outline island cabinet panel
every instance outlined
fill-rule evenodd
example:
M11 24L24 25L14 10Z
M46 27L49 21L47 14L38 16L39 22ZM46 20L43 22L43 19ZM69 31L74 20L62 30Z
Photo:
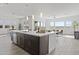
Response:
M20 47L24 48L24 35L22 33L20 36Z
M18 33L16 33L17 37L17 45L20 46L20 34Z
M25 50L32 54L39 54L39 38L35 36L25 34L24 36L25 40L24 38L25 42L24 40L24 46Z
M49 35L44 36L40 37L40 48L39 51L40 49L40 54L43 55L48 54L49 48Z
M23 49L27 52L34 55L40 55L40 54L48 54L48 45L50 44L48 42L49 42L49 36L48 35L47 36L34 36L34 35L29 35L29 34L20 33L18 32L16 33L16 41L17 41L17 44L15 44ZM14 41L14 40L11 40ZM13 37L11 36L11 37ZM13 39L13 38L12 38Z
M17 45L22 48L24 48L24 35L19 33L16 33L17 37Z
M75 39L79 39L79 31L74 31L74 37Z

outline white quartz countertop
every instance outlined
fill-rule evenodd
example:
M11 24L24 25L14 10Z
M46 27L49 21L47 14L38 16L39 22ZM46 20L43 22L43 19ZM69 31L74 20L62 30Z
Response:
M17 32L30 35L37 36L43 36L53 34L55 34L55 32L51 31L53 32L49 32L41 33L37 33L34 31L29 31L28 33L28 31L16 30L11 30L11 32Z

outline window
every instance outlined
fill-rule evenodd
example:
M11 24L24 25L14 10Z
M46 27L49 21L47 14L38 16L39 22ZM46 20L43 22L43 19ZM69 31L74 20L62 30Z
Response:
M54 26L54 22L50 22L50 26Z
M2 24L1 26L0 24L0 28L3 28Z
M72 26L72 21L66 21L66 26Z
M64 21L60 21L58 22L59 21L55 22L55 26L64 26Z

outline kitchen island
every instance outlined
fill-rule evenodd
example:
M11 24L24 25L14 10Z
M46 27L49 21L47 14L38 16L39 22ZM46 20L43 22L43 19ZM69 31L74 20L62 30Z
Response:
M11 33L11 39L13 43L23 49L27 52L34 55L43 55L51 53L55 48L56 44L57 35L53 32L39 33L34 32L36 31L32 31L26 32L28 31L15 30L13 30L9 33Z

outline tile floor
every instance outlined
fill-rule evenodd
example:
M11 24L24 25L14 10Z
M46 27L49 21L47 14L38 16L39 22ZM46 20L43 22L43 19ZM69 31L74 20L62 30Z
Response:
M57 42L56 48L54 52L50 54L59 55L79 55L79 40L73 38L75 37L71 35L62 35L64 36L59 36Z
M26 52L20 48L13 44L12 44L11 40L10 35L3 35L1 36L0 37L0 55L28 55L30 54Z
M75 38L71 35L60 35L62 36L58 36L56 47L55 51L54 51L47 55L79 55L79 40L73 39ZM28 55L30 54L26 52L20 48L13 44L12 43L9 35L1 35L0 38L0 55Z

